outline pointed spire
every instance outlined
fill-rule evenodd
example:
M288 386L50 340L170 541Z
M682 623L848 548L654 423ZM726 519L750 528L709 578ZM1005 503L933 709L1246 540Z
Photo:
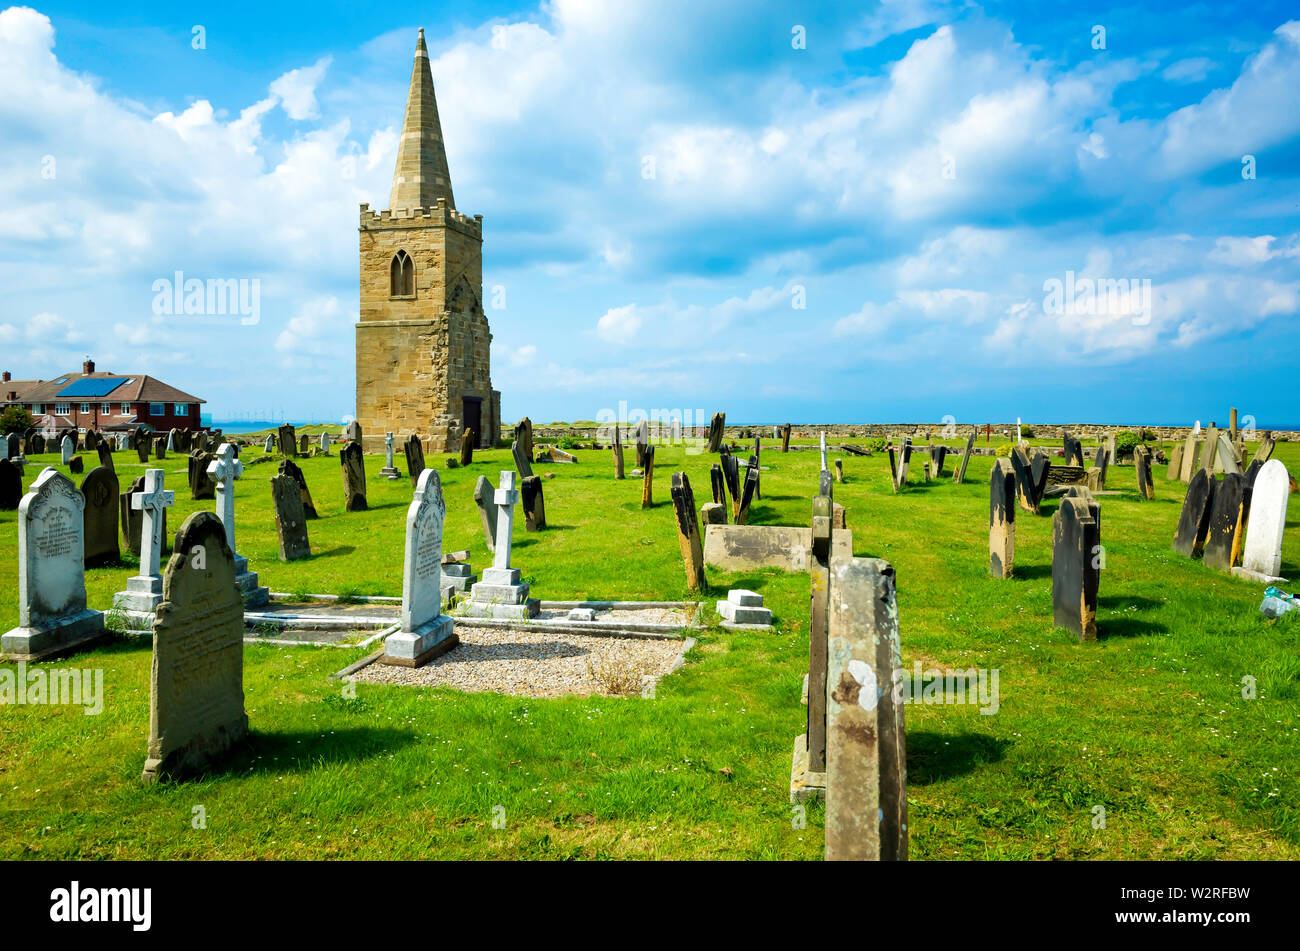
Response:
M420 29L404 122L399 147L390 201L390 210L434 206L438 198L445 198L449 206L455 208L454 200L435 96L430 64L423 29Z

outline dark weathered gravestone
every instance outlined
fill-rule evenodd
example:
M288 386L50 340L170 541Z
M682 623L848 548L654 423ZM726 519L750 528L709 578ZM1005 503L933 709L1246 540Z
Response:
M1173 543L1174 550L1187 557L1198 557L1202 555L1208 530L1210 516L1217 484L1205 469L1200 469L1191 478L1182 508Z
M1015 541L1016 477L1014 469L1008 459L1002 458L996 460L991 472L990 481L989 547L990 555L989 569L991 576L1001 579L1009 578L1013 574Z
M344 430L344 436L345 440L361 444L363 441L363 433L358 421L354 420L347 424Z
M746 468L744 485L741 498L741 503L736 514L736 524L741 525L747 524L749 509L756 495L759 479L756 467L752 466Z
M1263 465L1259 460L1252 460L1246 470L1244 476L1247 486L1253 490L1257 476Z
M308 435L304 433L299 437L298 455L308 456L310 452L310 439Z
M484 475L477 478L474 493L474 498L480 514L486 545L489 551L494 551L496 531L497 507L494 501L495 490L488 479Z
M309 557L311 553L300 486L291 476L278 474L271 478L271 491L278 537L280 559L287 562Z
M710 472L712 499L714 503L725 505L727 497L725 478L721 465L715 462L711 468Z
M731 507L733 520L737 517L740 509L742 488L739 471L739 463L735 456L724 446L719 454L719 461L724 477L724 483L731 497Z
M235 557L218 516L202 510L189 516L177 534L175 550L163 574L163 594L154 619L149 741L143 780L149 783L203 769L246 739L248 727L243 691L243 603L236 584Z
M1270 460L1274 450L1276 442L1274 438L1270 436L1265 436L1258 447L1253 457L1254 461L1258 461L1262 464Z
M856 860L906 860L908 850L907 793L903 702L893 687L902 677L895 577L891 565L879 559L850 558L832 565L832 592L828 633L825 858L829 861Z
M931 469L930 476L936 479L942 477L946 457L949 447L942 445L937 446L931 445L929 449L931 464Z
M1076 465L1082 468L1085 464L1083 449L1080 441L1068 433L1063 433L1064 464L1069 465Z
M652 492L655 446L646 444L644 453L643 472L643 491L642 508L650 508L653 504Z
M29 454L43 454L46 450L46 441L44 435L38 432L34 432L28 436L26 442Z
M1076 488L1062 498L1060 506L1053 517L1052 599L1055 625L1071 631L1080 640L1095 640L1097 636L1096 614L1101 562L1101 529L1100 506L1088 490Z
M613 439L612 450L615 472L615 479L620 480L625 478L625 468L624 453L622 441L622 428L620 424L616 423L613 430Z
M208 466L217 459L214 453L196 450L188 456L188 480L192 500L215 499L215 484L208 474Z
M94 567L109 564L116 564L120 558L117 523L117 508L119 496L119 482L114 470L100 465L87 474L80 487L86 503L83 512L84 550L84 567Z
M4 451L3 458L8 459L13 459L22 455L22 438L18 432L11 432L4 437L3 444Z
M419 477L426 467L423 451L418 435L412 434L405 442L403 448L410 480L413 487L417 485Z
M912 451L911 437L904 437L896 460L894 447L890 446L888 452L893 490L896 495L906 484Z
M22 497L22 474L18 466L6 459L0 459L0 510L12 511L17 509Z
M280 453L288 457L296 457L298 453L298 445L295 427L289 424L284 424L277 428L277 441Z
M635 439L636 455L636 462L637 468L644 469L645 463L646 450L649 444L649 428L647 420L642 420L637 426Z
M818 493L812 503L810 576L811 584L810 607L810 635L808 701L804 747L806 752L805 783L824 788L826 764L826 692L828 628L831 578L830 565L832 541L834 532L833 499L830 493ZM799 757L799 750L796 744L796 763ZM791 789L797 799L799 790Z
M1134 453L1135 470L1139 496L1139 500L1154 500L1154 487L1152 469L1152 461L1150 451L1144 446L1137 446Z
M725 422L725 413L714 413L710 422L708 433L707 451L711 453L717 452L722 448L723 433ZM638 447L638 454L641 452Z
M461 437L460 456L460 466L467 466L472 462L474 445L477 436L474 430L471 428L465 430Z
M1166 478L1171 481L1180 478L1182 466L1184 448L1182 444L1175 444L1170 451Z
M531 475L523 478L520 484L520 493L526 519L525 531L540 531L546 529L545 509L541 477Z
M789 449L789 443L792 429L791 424L788 423L781 427L782 451L784 453L788 453Z
M75 456L68 462L70 474L81 474L84 470L84 464L82 458L79 456Z
M1247 515L1250 503L1250 491L1243 476L1235 473L1229 473L1219 483L1214 493L1204 546L1204 563L1211 568L1225 572L1240 563L1247 525Z
M1044 458L1041 454L1035 456L1035 461L1031 463L1022 448L1016 447L1011 451L1010 459L1016 478L1016 484L1019 503L1022 508L1037 515L1046 481L1047 467L1043 465L1041 473L1043 481L1039 483L1035 463Z
M154 439L154 459L161 460L166 458L166 441L160 437Z
M110 469L115 469L113 461L113 452L108 440L101 440L97 447L97 451L101 466Z
M533 426L529 417L525 417L515 426L514 441L518 443L522 449L524 457L531 461L534 457ZM521 476L526 475L521 471Z
M294 480L299 486L305 518L309 520L319 518L302 471L291 459L281 460L278 470L278 474L288 476Z
M693 591L703 589L706 584L701 537L693 493L686 472L674 472L671 478L670 492L674 508L679 539L679 546L683 559L688 588Z
M367 507L364 462L361 446L356 442L349 442L341 449L339 455L343 478L345 498L345 511L365 511Z

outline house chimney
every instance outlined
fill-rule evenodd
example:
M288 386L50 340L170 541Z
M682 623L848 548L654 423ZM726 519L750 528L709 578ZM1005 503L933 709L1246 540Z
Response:
M0 382L8 382L12 379L10 371L3 371L2 376L0 376Z
M88 375L93 374L95 370L95 364L88 356L83 364L83 374Z

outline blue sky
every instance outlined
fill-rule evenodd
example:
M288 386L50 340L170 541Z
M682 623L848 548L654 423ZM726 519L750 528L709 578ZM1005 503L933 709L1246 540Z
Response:
M906 2L844 6L556 0L539 6L469 3L367 8L354 4L232 4L197 12L168 6L55 3L0 10L0 368L46 379L93 355L100 369L151 373L205 398L213 415L342 419L353 410L358 203L386 207L417 27L426 29L458 209L484 216L484 294L493 331L493 378L507 419L589 419L617 406L725 411L732 422L1003 421L1189 422L1225 418L1231 404L1263 426L1300 425L1293 381L1300 305L1300 18L1292 4L1104 5ZM192 278L259 281L259 320L155 314L153 282L179 271ZM1092 305L1083 285L1123 280L1136 292ZM1077 293L1053 300L1053 280Z

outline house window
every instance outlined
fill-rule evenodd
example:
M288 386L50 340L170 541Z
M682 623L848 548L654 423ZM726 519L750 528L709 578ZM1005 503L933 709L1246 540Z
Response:
M103 403L101 410L101 415L106 416L111 415L112 411L112 403Z
M120 414L122 416L127 416L131 415L131 403L121 403Z
M43 414L43 404L32 404L31 411L34 415L39 415Z
M82 403L80 406L80 413L89 415L91 412L91 403Z
M411 297L415 296L414 285L414 262L404 250L399 250L392 260L390 267L390 297Z
M149 414L152 416L161 416L165 414L165 404L161 403L149 403Z
M55 415L66 416L70 414L70 404L64 403L56 403L54 411Z
M188 404L182 403L174 403L174 415L179 416L188 416Z

